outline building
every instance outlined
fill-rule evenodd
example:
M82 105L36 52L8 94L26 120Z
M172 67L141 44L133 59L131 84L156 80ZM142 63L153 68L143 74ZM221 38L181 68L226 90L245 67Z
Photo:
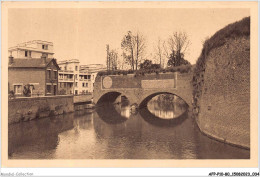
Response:
M9 56L13 56L15 58L40 58L43 56L49 58L53 58L54 53L53 52L53 43L51 42L38 40L34 40L32 41L21 43L14 47L10 47L8 50L9 54Z
M9 92L12 91L16 97L21 97L25 96L24 91L25 86L29 86L31 91L31 96L47 96L54 95L58 94L58 70L60 69L56 62L56 59L48 58L43 56L40 58L15 58L11 56L9 57L8 72L8 78Z
M97 73L102 70L102 71L106 69L103 65L98 64L88 65L80 65L80 63L78 59L72 59L70 60L66 60L58 62L58 64L61 70L59 72L59 93L62 94L75 94L75 95L91 93L93 92L94 84Z
M59 90L60 94L74 94L76 95L81 94L85 94L91 92L93 92L93 88L91 80L91 74L88 72L84 71L80 71L80 67L79 63L80 63L78 59L70 59L72 60L67 60L61 61L57 64L59 65L61 70L59 72Z
M87 72L91 74L91 88L90 92L94 92L93 91L95 80L96 77L98 72L102 71L106 71L106 67L102 64L89 64L87 65L81 65L80 68L80 72Z
M89 64L87 65L82 65L80 66L80 70L86 70L92 73L98 73L100 71L106 71L107 70L106 66L105 66L102 64Z

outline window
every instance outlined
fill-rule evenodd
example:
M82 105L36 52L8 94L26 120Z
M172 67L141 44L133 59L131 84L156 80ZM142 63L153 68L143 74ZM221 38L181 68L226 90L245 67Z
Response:
M54 79L57 79L57 71L54 71Z
M75 79L77 79L77 73L75 76Z
M53 85L54 96L55 95L57 94L57 85Z
M14 85L14 90L15 94L22 94L22 85Z
M88 87L88 83L87 82L85 86Z
M51 76L51 70L47 70L47 78L49 78L50 80Z
M78 85L77 81L75 84L76 88Z
M66 71L67 70L67 66L64 66L64 70Z
M82 83L82 87L86 86L84 85L86 84Z
M51 85L47 85L47 93L51 93Z
M79 70L78 69L78 66L75 66L75 71Z
M31 57L31 51L25 51L25 57Z
M48 45L42 45L42 49L47 50L48 50Z

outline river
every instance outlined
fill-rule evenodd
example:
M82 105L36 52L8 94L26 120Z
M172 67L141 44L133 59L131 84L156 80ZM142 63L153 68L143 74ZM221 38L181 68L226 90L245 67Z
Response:
M68 114L45 118L9 125L8 138L8 153L10 159L246 159L250 158L250 151L225 144L209 138L200 132L194 119L186 109L186 105L153 100L148 103L147 108L143 108L139 110L131 109L128 104L105 104L93 110L87 109Z

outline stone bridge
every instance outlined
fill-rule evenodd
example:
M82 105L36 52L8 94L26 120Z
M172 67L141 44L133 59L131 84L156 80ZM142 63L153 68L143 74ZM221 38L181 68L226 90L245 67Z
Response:
M146 103L155 96L163 93L167 93L176 95L183 99L187 103L189 107L191 107L192 101L192 87L191 83L192 77L192 73L182 73L177 72L173 73L163 73L157 74L155 73L135 76L134 74L122 75L97 76L94 86L93 102L97 104L105 101L109 101L114 102L120 95L127 97L131 105L136 104L140 107L144 107L148 104Z

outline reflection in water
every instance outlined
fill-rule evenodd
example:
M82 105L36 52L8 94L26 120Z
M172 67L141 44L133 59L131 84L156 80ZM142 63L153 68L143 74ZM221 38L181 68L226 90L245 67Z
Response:
M208 138L200 133L194 120L187 112L178 117L180 118L166 120L160 119L150 111L143 109L139 110L135 115L131 113L129 106L125 105L111 105L107 104L102 107L97 108L97 110L92 112L88 110L78 111L71 114L64 115L30 121L17 124L9 125L9 158L16 159L111 159L235 159L246 159L250 158L250 151L230 146ZM165 126L165 122L172 125Z
M157 96L156 96L149 101L147 105L148 110L157 117L161 118L162 119L170 119L177 118L184 113L187 109L187 105L182 99L177 96L169 94L161 94Z
M99 105L96 109L96 113L97 111L98 117L99 117L104 121L109 124L116 124L121 123L127 120L128 117L124 117L120 115L122 114L120 111L120 105L116 104L114 105L110 103L105 103L101 105Z

